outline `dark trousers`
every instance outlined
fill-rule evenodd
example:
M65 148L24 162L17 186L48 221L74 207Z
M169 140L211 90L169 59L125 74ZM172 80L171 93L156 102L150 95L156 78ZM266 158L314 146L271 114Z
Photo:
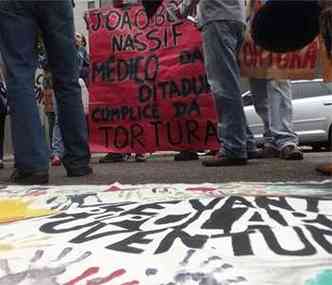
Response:
M5 132L5 128L6 114L0 113L0 160L3 160L4 154L4 146Z
M36 0L25 1L13 0L0 0L0 49L7 68L7 76L8 98L11 114L13 144L17 169L33 171L49 169L49 150L44 137L32 83L36 65L35 58L35 42L38 31L41 31L48 55L48 61L53 77L54 88L58 106L59 125L62 133L66 151L62 161L67 170L80 168L88 165L90 157L87 134L87 129L81 97L81 90L78 80L78 72L77 51L74 40L73 8L71 0L46 0L42 1Z

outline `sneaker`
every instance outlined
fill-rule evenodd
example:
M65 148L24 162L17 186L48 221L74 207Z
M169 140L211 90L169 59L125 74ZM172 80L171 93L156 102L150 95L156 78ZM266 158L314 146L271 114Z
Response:
M332 163L327 163L329 164L324 164L320 166L319 165L316 169L316 171L320 172L320 173L325 175L332 176Z
M136 162L145 162L147 160L147 156L144 154L135 154L135 158L134 158Z
M128 156L126 154L118 153L109 153L98 161L100 162L98 163L108 163L123 162L127 160Z
M303 154L301 150L295 145L288 145L284 147L283 147L280 152L280 157L281 159L290 160L302 160L303 158Z
M9 182L22 185L40 185L47 184L49 181L49 177L48 170L36 171L25 171L17 169L15 169L11 176L9 180Z
M220 167L235 166L239 166L246 165L247 163L247 159L243 158L232 158L220 155L218 155L213 158L215 159L202 161L202 165L208 167Z
M65 169L67 170L67 176L70 177L80 177L89 175L93 173L93 171L91 167L89 166L84 166L80 167L70 168Z
M4 167L4 165L3 160L0 160L0 169L3 169Z
M175 161L187 161L198 160L199 158L198 154L196 152L190 151L181 151L181 152L175 155L174 158Z
M54 155L51 161L51 165L54 166L60 166L61 165L61 161L60 157L55 155L55 157Z

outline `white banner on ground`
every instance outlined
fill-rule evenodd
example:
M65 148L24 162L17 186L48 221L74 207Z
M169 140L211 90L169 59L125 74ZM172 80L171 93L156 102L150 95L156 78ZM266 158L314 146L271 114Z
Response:
M312 285L323 285L332 284L332 196L330 192L332 181L321 183L302 184L260 183L204 184L200 185L176 184L122 185L117 183L106 186L63 186L31 187L3 186L0 193L0 285L31 284L45 285L54 284L78 285L83 284L95 285L100 284L132 285L209 284Z

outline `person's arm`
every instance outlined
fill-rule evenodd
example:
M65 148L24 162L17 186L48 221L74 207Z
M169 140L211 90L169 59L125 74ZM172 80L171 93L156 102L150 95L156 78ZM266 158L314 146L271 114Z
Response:
M168 8L168 10L171 16L176 19L182 19L186 18L190 15L194 14L196 7L200 0L183 0L177 5L173 3L170 4Z
M180 5L180 12L183 17L186 17L193 14L196 8L196 7L200 0L183 0L183 1Z

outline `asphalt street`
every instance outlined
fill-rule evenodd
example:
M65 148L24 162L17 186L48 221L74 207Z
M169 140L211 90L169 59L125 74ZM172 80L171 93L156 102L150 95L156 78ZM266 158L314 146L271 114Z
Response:
M117 182L124 184L173 183L203 183L207 182L212 183L235 182L247 181L250 182L292 182L315 181L323 181L328 179L332 179L332 177L322 175L314 170L321 163L332 162L332 152L322 152L318 153L310 152L306 152L304 160L300 161L287 161L276 158L272 159L265 159L251 160L247 166L220 168L206 168L201 165L202 159L209 159L209 157L200 157L200 161L178 162L174 162L172 153L153 155L146 162L140 163L133 161L105 164L97 163L101 155L94 155L92 161L92 165L94 169L94 174L87 177L77 178L69 178L65 176L65 171L63 167L52 167L50 173L51 175L50 184L55 185L101 185L110 184ZM13 161L10 160L5 162L5 168L0 171L0 182L3 186L8 184L7 180L13 170Z

